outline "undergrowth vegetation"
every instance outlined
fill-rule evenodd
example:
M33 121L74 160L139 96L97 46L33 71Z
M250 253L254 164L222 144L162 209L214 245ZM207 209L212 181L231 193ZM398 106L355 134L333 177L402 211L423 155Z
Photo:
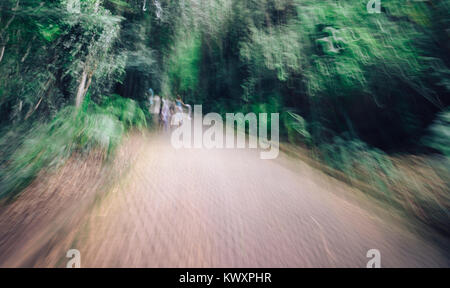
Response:
M2 154L2 166L0 172L0 198L12 196L30 183L42 168L52 168L60 166L69 157L74 153L82 154L91 152L93 150L99 150L106 158L112 154L126 132L133 127L140 129L146 128L146 118L142 109L132 99L126 99L116 95L112 95L100 105L94 104L88 95L79 110L73 106L66 107L57 113L53 120L44 125L40 123L30 128L23 139L23 143L10 155ZM7 141L12 139L8 133L1 140L2 146L6 149Z

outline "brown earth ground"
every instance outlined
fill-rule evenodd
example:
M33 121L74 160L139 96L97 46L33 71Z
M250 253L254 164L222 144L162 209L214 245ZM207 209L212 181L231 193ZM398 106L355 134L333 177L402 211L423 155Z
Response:
M77 248L81 253L81 267L365 267L368 260L365 253L372 248L380 250L382 267L450 267L446 251L448 243L438 237L431 241L428 236L435 234L424 227L406 220L356 189L328 176L300 160L282 153L277 160L260 160L258 151L247 149L209 150L205 149L175 150L165 136L152 133L131 135L119 149L115 159L103 164L101 153L93 153L88 157L74 156L61 168L56 171L42 174L11 203L2 205L0 209L0 267L66 267L66 251Z

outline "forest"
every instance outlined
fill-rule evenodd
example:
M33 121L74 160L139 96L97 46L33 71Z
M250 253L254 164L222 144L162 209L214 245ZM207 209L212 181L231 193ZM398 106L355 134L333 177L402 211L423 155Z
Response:
M12 201L44 169L60 167L72 155L85 155L97 149L104 151L104 162L111 158L124 136L131 131L151 129L153 116L148 111L148 92L151 87L157 94L173 100L179 94L185 103L203 105L204 113L280 113L280 137L282 142L302 149L310 158L339 173L349 183L366 182L368 193L448 235L450 196L450 0L382 0L379 13L368 13L368 0L14 0L1 0L0 5L0 196L3 201Z

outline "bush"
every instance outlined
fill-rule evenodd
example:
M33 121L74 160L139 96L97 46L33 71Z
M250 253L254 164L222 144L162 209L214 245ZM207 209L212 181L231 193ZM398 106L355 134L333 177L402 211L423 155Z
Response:
M295 113L287 111L289 112L284 113L282 117L283 117L284 126L286 127L289 142L293 143L297 142L297 139L304 142L306 144L311 144L312 140L311 136L307 128L307 124L303 117Z
M372 186L385 193L387 200L392 201L388 186L390 181L397 178L398 174L393 164L387 155L380 150L369 146L358 139L348 139L336 136L332 143L322 144L319 146L324 162L330 166L345 173L351 179L357 179L368 183Z
M434 227L448 236L448 226L450 222L450 216L448 212L450 207L449 174L449 160L446 156L437 158L412 156L402 157L389 156L377 149L372 148L365 143L357 139L335 137L333 143L323 144L320 147L322 158L328 165L344 173L353 184L355 180L369 184L371 191L365 191L371 193L376 198L388 202L401 211L414 216L424 223ZM435 139L442 139L442 134L432 134L436 137L429 143L443 143ZM365 190L362 185L360 189Z
M147 126L144 113L133 100L124 98L114 95L106 101L103 105L99 106L93 103L88 96L80 109L70 106L61 110L49 124L36 124L28 132L23 142L5 162L0 173L0 198L13 196L28 185L35 177L41 169L48 167L58 167L75 152L86 153L94 149L98 149L104 152L107 157L112 154L126 131L132 127L141 128ZM4 144L8 138L7 133L2 140ZM8 145L16 145L14 142Z
M429 134L424 138L423 142L426 146L434 149L438 151L444 155L448 157L450 156L450 108L438 115L436 119L429 129Z
M104 102L100 109L104 109L106 113L114 116L120 121L124 124L127 129L133 126L140 128L144 128L146 125L146 117L144 112L139 106L136 102L130 99L123 98L114 94L109 97Z

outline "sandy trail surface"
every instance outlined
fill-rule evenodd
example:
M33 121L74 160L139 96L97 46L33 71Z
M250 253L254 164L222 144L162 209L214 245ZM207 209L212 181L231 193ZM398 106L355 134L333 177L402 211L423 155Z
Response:
M281 153L277 160L261 160L258 151L247 149L187 149L175 150L164 135L133 135L121 147L115 160L104 167L95 158L82 160L71 159L65 166L43 180L39 178L12 203L2 207L0 211L0 267L65 267L68 260L65 253L70 249L77 249L81 252L81 267L365 267L369 259L365 256L369 249L379 249L382 267L449 267L449 259L442 247L426 239L429 231L407 222L368 198L361 192L325 175L301 161Z

